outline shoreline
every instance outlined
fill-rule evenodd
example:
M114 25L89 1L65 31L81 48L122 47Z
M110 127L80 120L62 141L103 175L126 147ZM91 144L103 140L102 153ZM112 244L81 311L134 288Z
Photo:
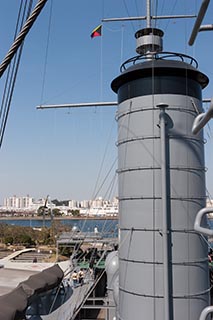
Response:
M54 217L54 220L118 220L118 216L102 217L93 216L87 217L80 216L80 217L70 217L65 216L67 217ZM9 216L1 216L0 218L0 222L2 220L42 220L51 221L51 218L46 216L44 220L43 217L28 216L17 216L13 217Z

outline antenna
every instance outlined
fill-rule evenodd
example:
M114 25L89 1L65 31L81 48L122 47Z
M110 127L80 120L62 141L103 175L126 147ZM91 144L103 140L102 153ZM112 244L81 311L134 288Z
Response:
M163 48L163 43L162 38L164 34L162 30L155 28L152 27L152 20L166 19L189 18L193 18L197 16L193 15L185 15L163 16L152 16L151 13L151 8L150 4L151 2L152 1L148 0L146 2L146 16L136 17L120 18L116 18L102 19L102 22L123 21L142 20L146 20L146 28L145 28L138 30L135 34L136 42L136 52L141 55L147 55L147 59L148 58L152 57L154 53L155 54L159 52L162 52Z
M164 34L162 30L154 28L152 28L152 21L150 4L150 0L147 0L146 5L146 14L147 12L146 19L146 28L139 30L135 33L135 37L137 40L136 52L141 55L144 55L148 53L152 54L158 52L162 51L163 47L163 43L162 38Z
M147 28L150 28L151 26L151 13L150 4L150 0L147 0L147 6L146 4L147 8L147 20L146 18L147 24Z

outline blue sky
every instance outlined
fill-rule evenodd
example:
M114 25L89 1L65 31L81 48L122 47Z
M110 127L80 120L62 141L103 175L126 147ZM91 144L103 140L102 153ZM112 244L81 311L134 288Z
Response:
M45 197L48 193L52 199L92 199L111 167L113 168L104 188L97 192L98 196L109 197L116 194L116 187L110 188L110 183L115 175L117 151L116 146L117 127L115 119L116 109L111 107L105 108L37 110L36 106L42 103L47 104L107 101L116 101L116 96L110 88L111 81L118 75L120 63L135 55L135 43L134 32L145 26L145 22L115 22L103 24L103 36L93 39L89 38L91 31L100 24L102 18L146 15L146 1L133 0L81 0L77 1L65 0L49 0L26 38L3 144L0 154L0 205L5 197L14 195L21 196L29 195L35 198ZM210 98L213 92L211 81L213 74L211 66L213 44L212 33L199 34L194 47L189 47L187 43L194 23L194 19L176 19L171 21L160 20L157 26L165 32L164 41L164 50L180 52L194 56L199 61L199 69L210 77L210 83L203 93L203 98ZM2 0L0 14L0 60L3 59L12 42L17 16L19 1L9 0ZM158 1L158 15L178 14L196 14L202 1L166 1ZM210 134L212 122L205 132L207 142L206 147L207 185L209 192L213 195L213 164L212 141ZM1 97L5 80L5 74L0 80L0 89ZM204 24L212 23L211 16L207 14ZM213 10L213 4L209 3L209 14ZM50 34L48 30L51 11Z

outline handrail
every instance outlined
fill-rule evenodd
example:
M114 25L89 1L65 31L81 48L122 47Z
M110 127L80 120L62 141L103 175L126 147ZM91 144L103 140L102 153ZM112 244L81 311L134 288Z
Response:
M194 227L195 231L200 232L202 234L209 236L213 236L213 230L211 229L205 228L201 226L201 222L204 215L209 213L213 213L213 207L208 207L206 208L202 208L197 214L195 220Z

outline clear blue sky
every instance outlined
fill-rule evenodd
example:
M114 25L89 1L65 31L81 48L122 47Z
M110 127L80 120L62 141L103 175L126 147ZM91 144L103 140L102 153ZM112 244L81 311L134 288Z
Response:
M90 34L93 29L100 24L102 18L146 15L146 0L130 0L80 0L76 1L66 0L49 0L27 37L25 43L3 144L0 154L0 205L4 198L14 195L23 196L28 194L36 199L48 195L53 199L91 199L94 195L117 157L116 145L117 125L115 119L116 108L62 109L36 110L36 106L42 103L48 104L105 101L116 101L116 95L111 91L110 83L119 73L120 63L135 55L134 32L145 26L145 22L116 22L103 24L103 36L91 39ZM164 50L182 52L193 56L199 61L199 69L210 77L210 83L203 93L203 98L210 98L213 94L211 79L213 75L212 66L213 33L199 33L195 46L189 47L187 43L195 20L191 19L184 20L176 19L170 21L160 20L156 26L165 31L164 42ZM2 0L0 14L0 60L3 59L12 42L17 16L19 1L9 0ZM158 15L181 14L196 14L202 1L175 1L158 1ZM213 143L209 136L213 123L204 132L207 140L206 151L206 165L209 169L207 176L207 188L213 195L213 155L212 151ZM110 189L110 182L115 174L116 162L106 183L106 187L98 192L98 196L116 195L116 188ZM209 13L203 23L212 23L211 14L213 7L212 2L209 7ZM5 75L0 80L1 99L5 80ZM51 8L52 8L50 33L48 30Z

